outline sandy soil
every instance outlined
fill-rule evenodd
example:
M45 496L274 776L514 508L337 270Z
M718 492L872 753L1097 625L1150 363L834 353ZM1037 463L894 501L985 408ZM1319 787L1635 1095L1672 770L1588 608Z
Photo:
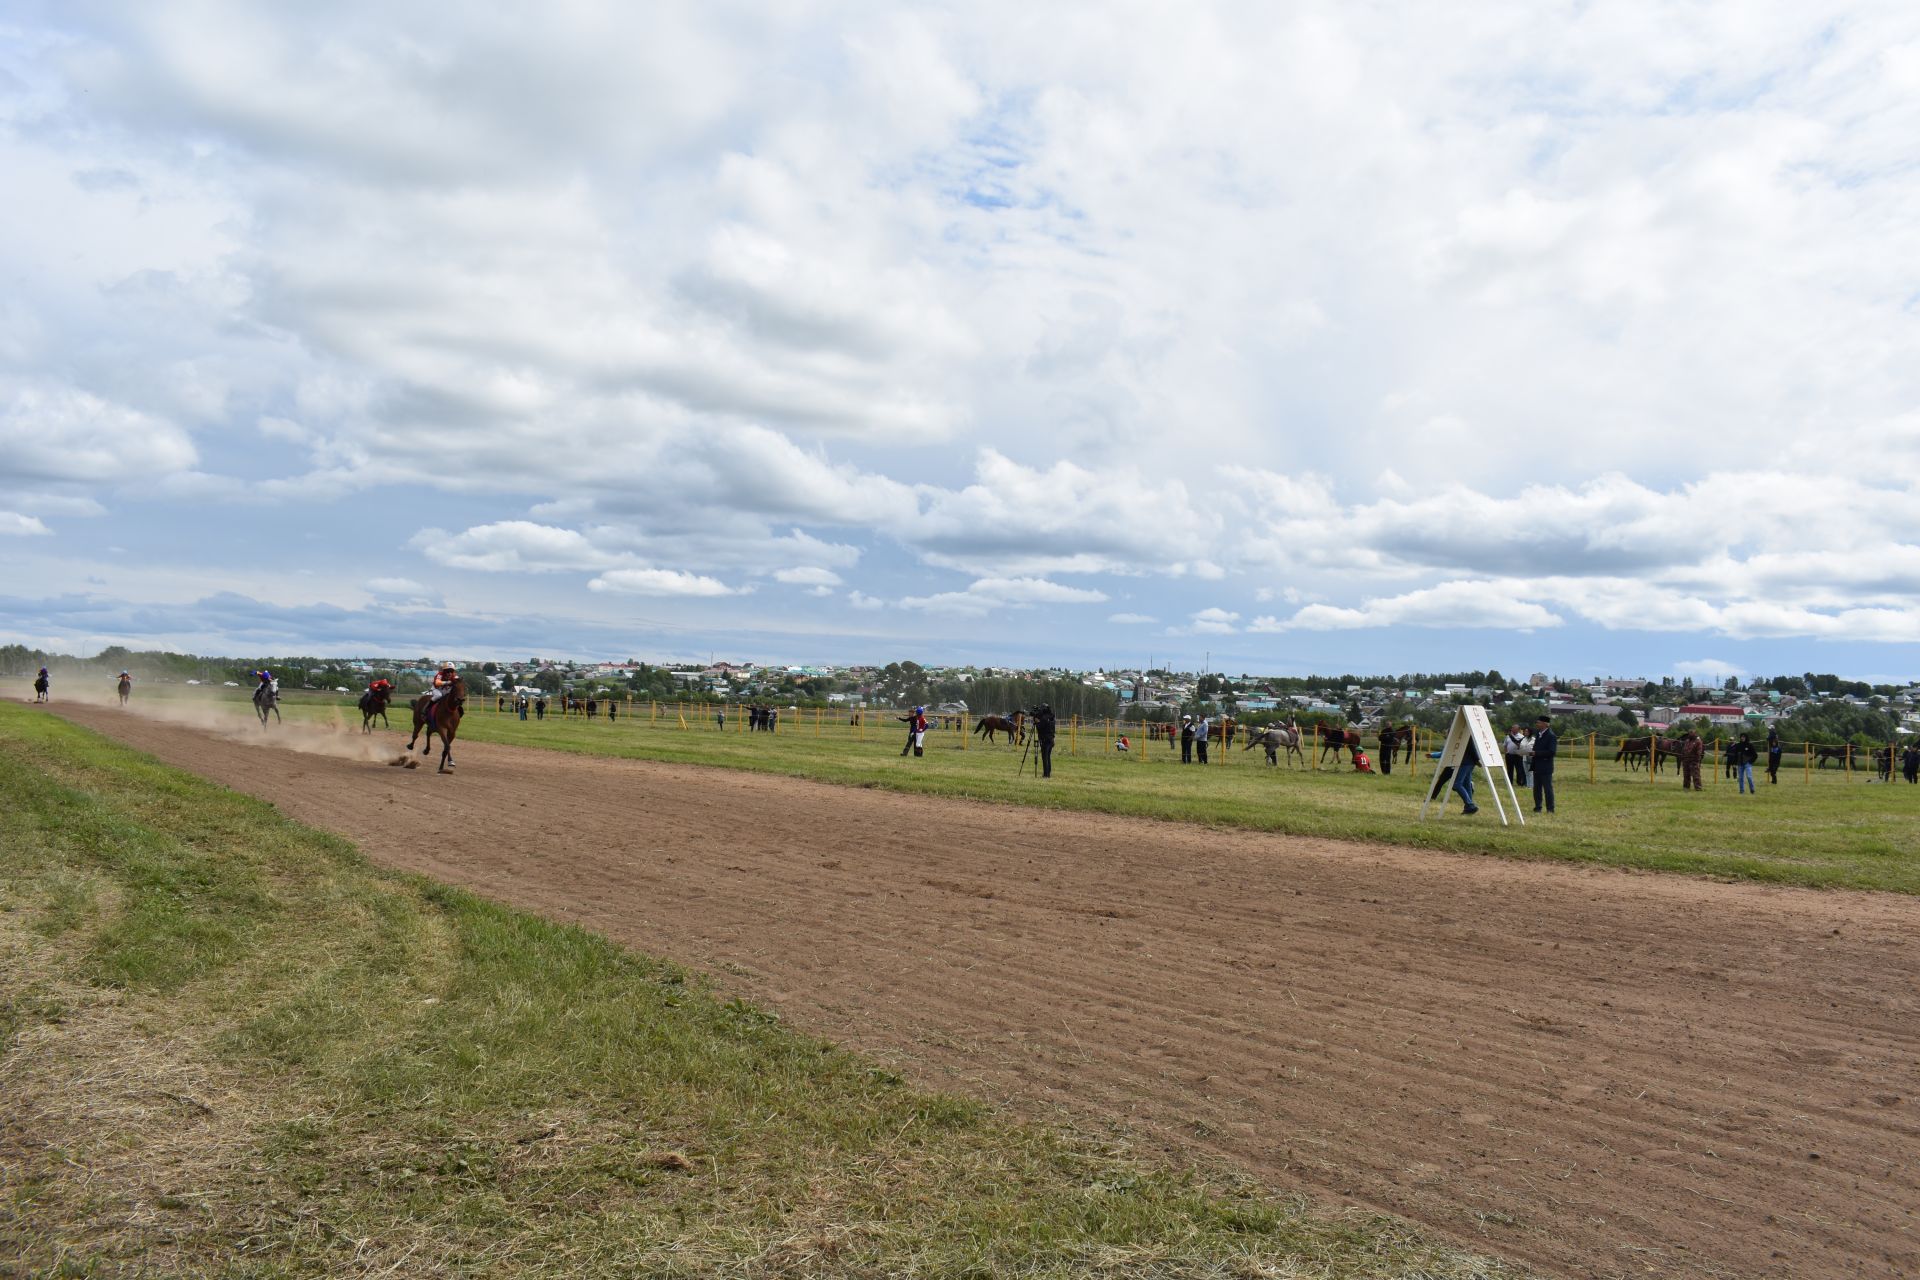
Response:
M457 775L395 769L357 759L359 742L270 751L236 736L69 703L61 713L352 839L379 862L428 874L716 973L723 985L778 1008L790 1023L903 1063L920 1081L1123 1126L1178 1153L1224 1157L1272 1185L1393 1211L1482 1250L1567 1276L1904 1277L1920 1267L1920 899L1730 884L944 801L759 776L463 743Z

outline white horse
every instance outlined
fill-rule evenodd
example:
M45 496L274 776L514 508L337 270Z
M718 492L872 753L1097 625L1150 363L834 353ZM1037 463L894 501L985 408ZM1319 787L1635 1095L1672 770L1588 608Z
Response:
M1294 758L1299 757L1304 768L1308 764L1301 746L1301 734L1297 724L1290 719L1281 725L1271 725L1263 730L1249 735L1243 747L1243 751L1258 745L1265 749L1269 765L1276 766L1278 762L1278 752L1283 746L1286 750L1288 767L1292 770Z

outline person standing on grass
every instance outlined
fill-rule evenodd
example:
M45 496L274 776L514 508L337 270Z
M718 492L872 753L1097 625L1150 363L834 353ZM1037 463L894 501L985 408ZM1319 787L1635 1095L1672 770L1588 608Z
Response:
M1778 775L1783 752L1777 729L1770 727L1767 736L1767 768L1770 784L1778 785Z
M547 709L548 702L546 697L542 696L535 701L536 721L544 721Z
M1379 734L1380 764L1380 772L1382 776L1390 776L1394 756L1398 743L1396 731L1390 721L1383 720ZM1273 753L1273 748L1269 748L1270 758Z
M1463 817L1479 812L1474 800L1474 772L1480 762L1475 744L1470 736L1466 742L1464 752L1455 770L1452 789L1463 801Z
M1541 715L1536 722L1528 764L1531 772L1533 797L1533 811L1540 814L1544 801L1545 811L1550 814L1555 811L1555 796L1553 782L1557 752L1557 736L1552 729L1549 716Z
M1683 737L1679 753L1683 784L1683 790L1690 789L1697 791L1702 790L1701 765L1706 746L1696 730L1688 729Z
M1920 784L1920 743L1909 742L1902 753L1902 769L1905 780L1911 784Z
M1194 731L1194 739L1197 755L1197 763L1204 765L1209 763L1208 749L1209 745L1210 725L1209 718L1203 715L1198 718Z
M1031 717L1031 724L1039 749L1042 777L1051 778L1051 759L1057 728L1056 716L1048 704L1042 703L1034 708Z
M1191 715L1183 715L1181 720L1180 735L1181 763L1186 764L1192 763L1194 734L1193 719Z
M1750 794L1756 791L1753 773L1753 765L1757 762L1758 754L1756 748L1751 742L1748 734L1742 733L1730 752L1735 763L1735 772L1740 794Z
M1525 774L1522 762L1522 745L1524 741L1524 733L1522 727L1517 724L1512 726L1503 741L1503 755L1507 774L1511 785L1517 787L1525 785Z
M1417 730L1414 722L1410 719L1404 725L1399 736L1405 748L1405 760L1410 766L1413 761L1417 740Z
M1533 770L1533 760L1536 743L1535 730L1527 730L1523 734L1520 744L1520 759L1521 783L1523 787L1529 784Z

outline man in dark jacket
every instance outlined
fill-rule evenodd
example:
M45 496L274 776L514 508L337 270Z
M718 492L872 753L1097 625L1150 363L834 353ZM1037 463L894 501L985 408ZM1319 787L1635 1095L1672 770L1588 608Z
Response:
M1055 715L1046 703L1033 708L1032 725L1038 744L1043 777L1051 777L1051 756L1057 728Z
M1194 728L1191 716L1182 716L1180 731L1181 763L1192 763L1192 752L1194 737Z
M1553 732L1549 716L1543 715L1537 719L1531 762L1533 785L1533 811L1540 814L1544 800L1545 812L1554 813L1555 799L1553 780L1557 750L1557 735Z
M1776 729L1770 727L1768 731L1766 753L1767 759L1766 766L1770 784L1778 785L1778 773L1782 757L1782 746Z
M1390 776L1394 755L1398 745L1397 733L1391 722L1383 720L1379 735L1380 759L1380 771L1383 776Z
M1682 739L1679 753L1684 789L1701 790L1701 765L1704 754L1704 743L1696 731L1688 729Z

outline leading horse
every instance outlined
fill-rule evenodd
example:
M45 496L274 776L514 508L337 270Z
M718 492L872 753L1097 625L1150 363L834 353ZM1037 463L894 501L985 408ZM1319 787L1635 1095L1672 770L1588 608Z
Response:
M255 710L264 730L270 712L276 723L281 723L281 714L279 708L279 687L276 679L270 683L259 685L255 690L252 698Z
M420 695L411 704L413 715L413 731L406 748L410 753L424 728L426 737L421 749L423 755L430 753L433 738L436 733L442 738L443 748L438 771L444 773L452 770L451 747L464 713L466 690L463 678L456 675L446 693L436 702L429 693Z

